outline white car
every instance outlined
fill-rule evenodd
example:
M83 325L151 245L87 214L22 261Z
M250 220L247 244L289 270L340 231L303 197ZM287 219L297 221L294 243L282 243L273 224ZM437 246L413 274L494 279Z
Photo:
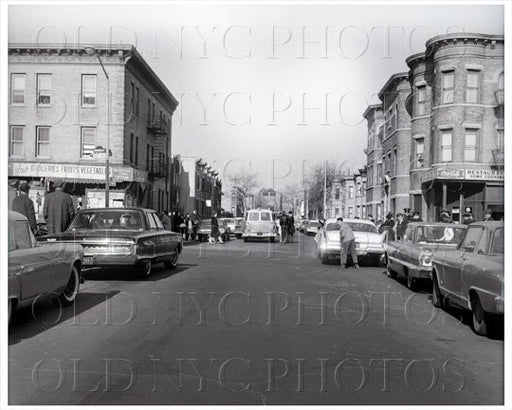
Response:
M373 264L378 266L380 263L380 259L384 252L384 234L379 234L374 223L368 220L343 218L344 220L351 228L355 236L356 252L359 258L369 258ZM317 256L321 259L322 263L326 264L333 260L339 260L340 254L339 222L335 218L326 220L324 226L316 236L317 248Z
M272 211L269 209L255 209L247 211L247 212L244 218L242 230L242 237L245 242L249 241L251 239L265 239L274 242L277 235L277 229L275 221L274 222Z
M305 228L305 234L308 236L312 235L313 236L317 234L319 230L322 226L319 221L310 221L308 225Z

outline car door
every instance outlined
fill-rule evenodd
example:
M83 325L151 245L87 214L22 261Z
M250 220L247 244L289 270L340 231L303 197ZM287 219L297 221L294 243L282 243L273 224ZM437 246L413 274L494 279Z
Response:
M9 253L9 264L20 278L21 290L20 300L30 299L54 289L55 275L55 271L59 266L58 261L54 260L55 246L51 247L38 246L31 232L27 221L21 220L15 221L12 227L13 231L15 246L13 250Z
M451 295L461 302L463 298L463 281L462 274L464 267L471 255L475 254L483 235L485 229L481 226L471 226L468 230L465 238L458 250L445 252L446 256L444 266L444 285Z
M176 247L176 243L173 239L174 234L170 231L166 230L158 215L154 212L153 214L157 227L158 235L159 253L167 255L174 253Z

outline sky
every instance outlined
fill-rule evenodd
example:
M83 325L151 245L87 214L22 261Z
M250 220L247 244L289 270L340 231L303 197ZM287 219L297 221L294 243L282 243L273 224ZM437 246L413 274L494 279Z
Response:
M491 34L504 34L504 10L502 5L347 5L215 5L137 4L84 6L64 3L60 5L9 5L8 42L133 44L180 103L173 117L173 153L204 158L218 170L227 182L227 175L243 168L257 172L260 186L280 188L299 187L312 166L329 161L344 169L356 169L367 162L363 151L366 145L367 127L361 115L369 104L379 103L377 94L391 75L408 70L404 60L412 54L424 51L424 44L429 38L449 32L475 32Z

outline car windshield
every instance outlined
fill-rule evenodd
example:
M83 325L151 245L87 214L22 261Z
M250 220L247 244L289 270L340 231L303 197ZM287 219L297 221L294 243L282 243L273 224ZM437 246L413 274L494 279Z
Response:
M353 230L351 231L360 232L377 233L377 227L373 225L368 223L348 222L347 223L350 227Z
M322 225L318 222L313 222L309 223L308 227L312 227L317 228L321 226Z
M464 237L465 228L454 225L455 226L421 226L417 228L417 232L415 240L415 243L442 243L457 244L461 242Z
M332 223L328 223L326 227L326 230L329 231L333 231L338 230L340 229L340 225L338 223L334 222Z
M96 211L98 210L84 211L80 212L73 221L68 230L108 229L124 229L143 230L141 212L135 211L130 211L122 209L118 209L114 210Z
M234 224L235 222L235 220L233 219L224 219L225 223L230 224Z

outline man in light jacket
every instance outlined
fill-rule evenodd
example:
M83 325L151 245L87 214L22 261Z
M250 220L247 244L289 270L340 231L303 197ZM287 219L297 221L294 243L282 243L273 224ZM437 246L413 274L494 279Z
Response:
M343 218L340 217L336 219L340 225L340 264L343 269L347 268L346 267L348 254L350 253L352 257L353 264L355 269L359 268L357 255L355 247L355 237L349 225L345 222L343 222Z

